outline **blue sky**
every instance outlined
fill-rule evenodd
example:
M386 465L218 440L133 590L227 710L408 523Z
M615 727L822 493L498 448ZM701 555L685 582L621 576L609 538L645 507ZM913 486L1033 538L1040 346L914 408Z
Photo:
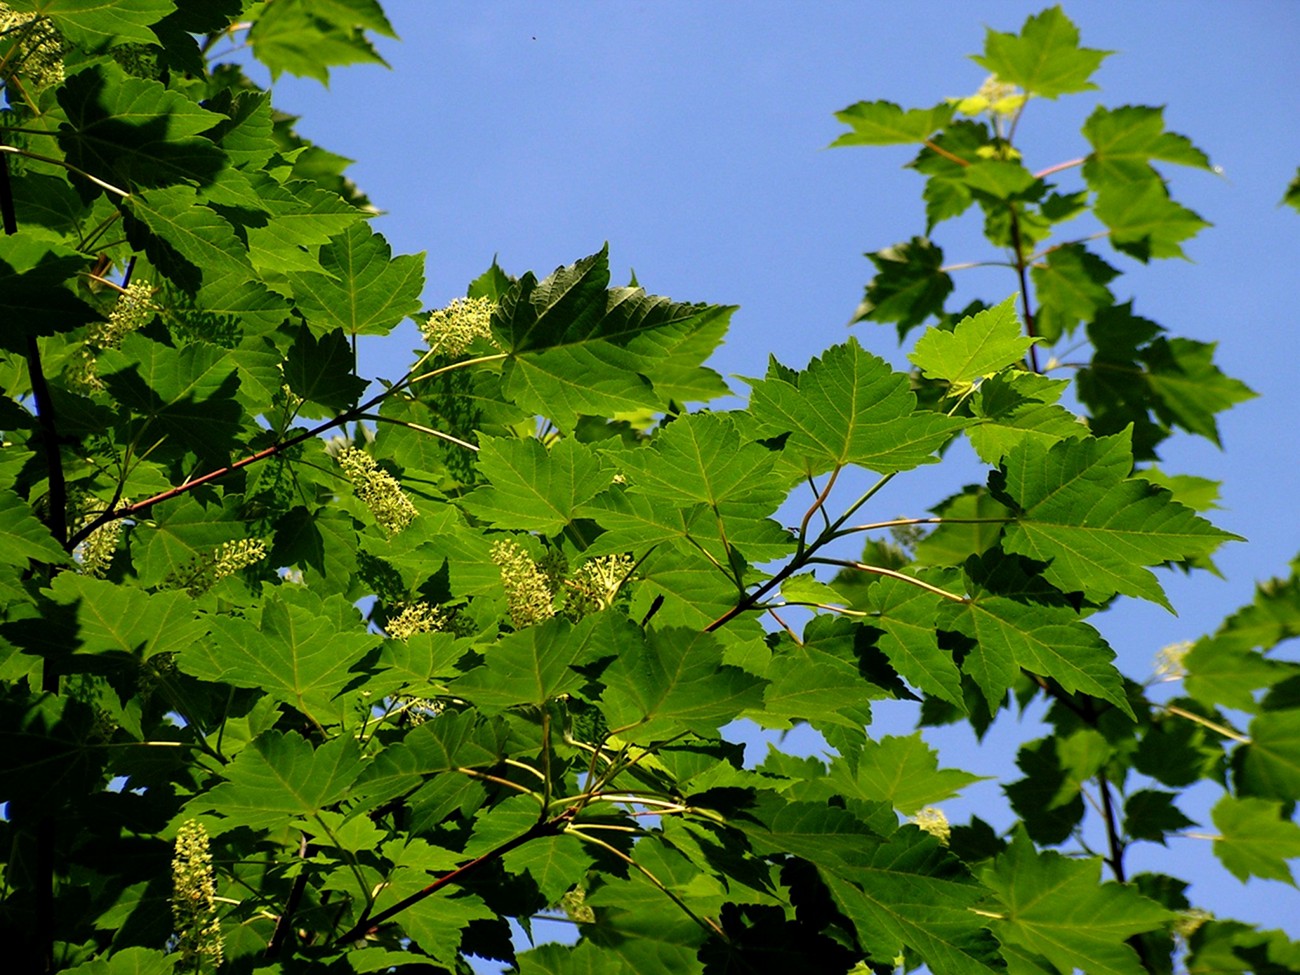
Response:
M841 130L832 113L858 100L884 98L915 107L974 92L985 73L965 56L982 47L985 26L1011 32L1043 5L1018 0L877 2L475 2L388 0L383 4L402 40L378 45L393 70L364 66L338 70L329 89L287 76L276 83L276 106L302 116L300 132L357 162L349 173L387 214L375 222L397 252L427 251L427 305L444 305L496 257L509 272L548 271L609 244L616 280L634 270L646 289L678 299L740 305L729 340L712 363L726 375L760 375L769 353L796 367L849 334L846 325L870 272L863 254L924 231L919 176L901 169L909 149L824 149ZM1096 104L1166 105L1166 123L1205 150L1224 173L1169 171L1173 196L1216 225L1185 246L1190 259L1143 267L1103 249L1103 256L1126 272L1111 288L1175 334L1219 343L1219 365L1262 395L1220 419L1225 450L1183 434L1163 449L1164 468L1224 481L1218 524L1249 538L1217 559L1226 579L1165 574L1163 581L1180 615L1127 603L1098 622L1130 677L1144 678L1159 647L1205 633L1251 596L1253 581L1281 573L1300 549L1300 468L1295 410L1300 338L1295 309L1300 215L1277 205L1300 160L1300 4L1289 1L1074 0L1063 5L1089 46L1113 51L1096 78L1102 91L1032 104L1021 126L1020 146L1033 170L1086 152L1078 127ZM1300 898L1291 887L1257 882L1243 888L1213 861L1205 841L1178 839L1167 850L1140 843L1131 853L1131 869L1161 869L1197 879L1192 896L1206 907L1300 934ZM1017 742L1031 735L1034 724L1004 717L981 750L958 732L926 732L949 764L1005 777ZM954 464L881 499L883 516L918 513L979 474ZM413 328L363 348L363 369L375 376L399 376L418 340ZM943 224L935 236L951 262L988 256L974 224ZM1015 288L1009 271L988 268L958 278L959 296L1000 300ZM972 811L999 824L1000 791L994 783L972 787L948 812L959 820ZM904 367L893 327L855 326L866 348ZM911 716L881 714L879 733L906 733ZM1212 788L1183 805L1192 817L1203 819Z

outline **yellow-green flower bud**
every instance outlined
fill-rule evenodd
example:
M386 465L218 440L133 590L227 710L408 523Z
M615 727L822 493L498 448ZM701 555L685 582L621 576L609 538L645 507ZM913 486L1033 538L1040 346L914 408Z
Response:
M435 310L421 327L421 331L433 352L453 358L460 356L476 339L489 337L491 316L496 307L496 303L484 297L455 299L443 309Z
M34 12L17 12L6 4L0 2L0 79L9 84L17 80L20 87L33 94L47 88L61 83L64 79L63 46L62 36L50 20Z
M357 496L370 511L383 530L390 536L396 535L409 526L418 513L414 505L403 493L397 480L364 451L348 445L338 449L335 456L352 485Z
M499 567L503 586L506 593L511 624L518 630L541 622L554 616L553 589L543 568L533 561L521 545L511 538L494 543L490 552L491 560Z
M947 846L951 835L951 828L945 814L938 807L926 806L909 819L916 826L935 837L943 845Z
M390 637L404 641L419 633L449 630L450 620L442 610L425 602L417 602L405 605L398 614L390 618L385 627Z
M216 887L207 831L197 820L189 820L181 825L176 838L172 863L173 881L172 909L175 932L175 951L182 956L183 962L198 970L206 961L215 969L220 966L223 958L223 945L219 920L216 911Z
M565 607L566 615L576 619L608 608L612 605L620 590L634 568L634 560L627 554L594 557L581 564L565 584L568 591Z

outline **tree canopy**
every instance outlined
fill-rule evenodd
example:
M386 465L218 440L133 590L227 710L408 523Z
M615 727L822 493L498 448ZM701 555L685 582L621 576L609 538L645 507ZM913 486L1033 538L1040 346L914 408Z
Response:
M731 390L709 364L735 310L614 283L607 247L543 274L491 264L446 308L423 308L423 255L394 255L341 157L304 139L237 62L212 53L235 35L267 69L328 81L344 65L380 61L371 39L394 31L375 1L13 0L0 6L0 372L7 395L0 410L0 799L5 871L0 917L25 970L129 973L466 971L475 956L524 974L683 972L1167 973L1300 971L1300 948L1287 933L1210 915L1191 899L1172 855L1164 872L1133 873L1126 852L1199 829L1231 884L1254 877L1294 882L1289 861L1300 856L1300 667L1284 646L1300 632L1300 560L1211 635L1165 651L1159 681L1121 672L1094 618L1125 597L1169 607L1159 571L1206 572L1232 534L1212 523L1216 484L1157 466L1171 436L1219 441L1218 414L1255 394L1216 365L1214 345L1172 334L1111 288L1126 267L1172 257L1208 223L1172 196L1176 167L1211 168L1209 156L1151 106L1097 107L1085 120L1077 156L1031 169L1016 134L1058 96L1087 91L1107 52L1088 48L1059 6L983 39L983 88L922 109L864 100L839 111L840 147L908 146L923 184L924 232L876 252L856 321L891 325L910 348L906 373L870 351L865 329L795 367L772 358L741 406L715 407ZM999 712L1049 700L1050 735L1020 745L1017 779L1004 784L1016 824L950 823L940 806L979 777L942 764L922 735L875 735L872 711L919 700L922 725L966 723L981 737ZM1015 271L1018 292L951 308L953 266L929 234L955 219L979 219L992 256ZM977 482L901 517L875 503L883 486L937 462L963 437L983 465ZM811 726L829 746L820 759L780 751L749 762L727 729L742 718L772 730ZM400 376L361 376L356 351L413 319L424 341ZM1194 823L1178 802L1189 788L1217 790L1210 823ZM528 944L532 923L550 917L572 925L571 943Z

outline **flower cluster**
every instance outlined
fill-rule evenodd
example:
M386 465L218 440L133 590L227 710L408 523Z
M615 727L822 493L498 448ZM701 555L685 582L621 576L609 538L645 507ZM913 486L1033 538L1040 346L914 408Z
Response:
M507 595L508 610L512 625L518 630L538 623L555 616L553 597L555 589L554 574L533 560L519 543L511 538L494 543L490 552L491 561L499 567L503 586Z
M951 828L944 812L936 807L926 806L909 819L914 825L938 839L941 844L946 846L950 840Z
M497 303L486 298L456 298L444 308L432 312L420 329L432 351L454 358L460 356L477 338L487 338L490 334L490 320Z
M390 618L385 627L390 637L405 641L415 634L438 631L450 630L450 619L444 611L423 601L405 605L398 614Z
M146 282L132 281L120 294L107 320L90 323L85 342L81 347L79 358L71 368L70 379L88 393L103 390L104 386L97 373L97 354L103 350L117 347L126 336L147 324L159 309L154 300L154 289Z
M1002 81L993 75L989 75L983 82L975 95L955 100L958 112L966 115L977 116L986 112L993 116L1013 116L1025 102L1027 96L1014 85Z
M267 553L265 543L256 539L241 539L223 543L211 552L196 555L188 563L169 574L161 585L165 589L184 589L193 597L199 596L211 589L217 582L263 559Z
M397 480L363 450L347 445L339 448L335 454L335 458L352 484L356 495L370 511L380 526L390 537L399 533L411 524L418 512L414 505L403 493Z
M1179 680L1186 676L1185 658L1194 646L1190 641L1180 641L1168 645L1160 649L1156 654L1155 669L1157 677L1163 680L1170 681Z
M64 81L63 39L56 27L46 18L35 13L14 11L8 4L0 3L0 41L8 41L11 35L17 35L17 44L11 48L6 45L0 46L0 77L8 84L16 75L21 75L22 86L33 94Z
M564 612L575 620L611 607L635 565L634 560L625 553L592 558L581 564L565 584L568 591Z
M103 578L108 572L120 539L122 524L121 520L115 519L98 526L78 544L73 554L78 563L81 574L95 578ZM80 530L93 522L100 512L90 508L101 506L101 502L89 495L73 498L78 515L74 523L75 530ZM121 499L121 503L129 505L128 499Z
M180 826L175 843L172 862L173 884L172 908L175 931L175 949L185 962L197 969L207 960L215 968L220 967L223 957L223 945L219 920L216 915L215 880L207 830L197 820L188 820Z

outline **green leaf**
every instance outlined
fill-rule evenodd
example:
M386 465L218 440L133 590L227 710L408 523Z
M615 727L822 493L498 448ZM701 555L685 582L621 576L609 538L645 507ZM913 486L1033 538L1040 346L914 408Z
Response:
M1166 834L1197 825L1182 813L1175 804L1176 794L1155 790L1139 790L1125 800L1123 830L1129 837L1165 844Z
M461 501L464 510L490 524L497 524L555 535L577 517L577 509L610 486L611 474L606 472L592 448L572 438L564 438L548 448L535 438L519 439L479 437L478 470L488 481Z
M1176 424L1221 446L1215 415L1237 404L1254 398L1257 394L1241 381L1223 374L1213 362L1213 355L1218 343L1207 343L1181 338L1168 339L1157 338L1148 345L1141 357L1146 367L1146 381L1154 397L1154 411L1166 424Z
M192 601L186 594L174 591L153 593L65 571L55 578L50 587L56 603L76 606L78 653L98 653L115 652L129 654L143 661L159 653L175 651L179 647L191 646L206 635L207 628L195 615Z
M233 226L211 209L199 204L194 189L184 186L175 186L133 194L125 203L138 224L127 230L137 236L142 226L148 232L141 244L152 260L173 282L196 296L198 309L219 316L235 316L243 324L268 331L281 323L287 315L286 301L257 280Z
M1027 18L1019 35L987 30L983 55L971 58L1003 82L1018 86L1027 93L1051 99L1061 95L1096 89L1089 79L1110 52L1079 47L1079 31L1057 5Z
M1013 512L993 498L987 490L979 486L970 486L930 510L943 521L914 547L914 557L917 565L942 566L963 564L969 556L981 554L996 544L1007 521L1014 517ZM971 427L968 433L972 436L980 431L982 427Z
M1240 798L1225 794L1215 805L1211 812L1213 822L1220 835L1213 843L1214 852L1226 869L1244 883L1252 876L1295 884L1293 874L1286 861L1300 857L1300 827L1286 816L1287 803L1254 797Z
M849 770L841 763L833 763L831 781L847 795L888 803L905 815L916 814L922 807L953 798L967 785L987 778L956 769L939 769L939 754L922 740L920 731L908 736L886 736L876 741L868 741L855 759L856 766L851 775L851 786L835 774L838 769L842 775Z
M900 831L890 843L882 844L842 865L814 860L838 907L854 922L860 940L878 963L889 965L905 945L919 954L936 975L985 975L998 970L996 949L983 920L972 911L985 892L933 839L915 830Z
M328 84L330 67L360 63L386 64L363 33L368 29L392 38L396 36L376 0L278 0L260 7L248 39L255 56L269 67L273 80L286 71L299 76L313 78L324 84Z
M300 328L283 362L283 376L291 391L302 399L326 408L331 414L343 411L356 404L366 385L365 381L354 374L355 358L344 331L336 329L318 338L305 326Z
M174 971L175 965L180 956L176 954L165 955L160 951L137 946L123 948L114 952L110 957L97 959L63 970L69 975L169 975Z
M942 600L937 594L900 579L885 577L868 588L867 608L872 612L870 623L884 631L878 645L902 677L916 688L964 709L959 674L950 652L939 648L936 632L936 615Z
M1235 753L1234 762L1237 772L1237 785L1241 794L1290 802L1300 795L1300 710L1265 711L1251 719L1248 731L1250 742Z
M1224 706L1249 713L1257 710L1256 691L1272 686L1287 675L1278 664L1249 648L1234 645L1229 639L1201 638L1181 660L1186 673L1184 683L1188 695L1207 707Z
M57 97L69 120L59 127L59 142L72 166L119 185L122 190L162 186L184 181L209 182L224 165L223 153L203 133L226 120L225 116L203 109L194 101L156 81L129 76L112 61L79 71L60 87ZM156 43L150 34L146 43Z
M613 610L586 617L575 626L562 618L554 618L505 637L492 646L483 665L472 670L453 683L454 693L470 701L486 714L492 714L509 707L528 704L539 708L555 698L577 691L586 679L575 669L604 657L635 653L640 643L637 632L627 619Z
M745 710L761 706L763 681L734 667L722 665L722 647L713 635L677 628L650 632L644 642L625 649L602 675L607 688L602 699L595 701L612 729L623 739L641 744L672 737L688 730L707 736Z
M404 318L416 314L421 308L420 296L424 285L424 253L392 257L387 240L363 223L355 223L320 249L320 265L323 273L290 273L296 301L314 331L321 335L339 327L348 335L385 335Z
M797 722L804 721L819 729L831 725L858 730L871 721L869 698L886 696L862 680L854 665L825 653L798 647L775 655L762 675L767 682L761 708L746 716L763 727L788 729Z
M802 474L814 476L852 464L883 474L899 472L937 460L936 453L963 425L965 421L918 409L906 376L894 372L883 360L865 351L854 337L832 348L797 375L797 384L774 378L753 382L750 410L754 422L761 433L770 436L789 434L782 453Z
M992 929L1002 943L1016 945L1047 957L1062 973L1081 969L1093 975L1141 975L1145 971L1134 949L1124 942L1134 935L1160 927L1173 919L1171 912L1125 885L1100 882L1101 858L1075 860L1050 851L1037 852L1024 831L1018 831L1004 853L981 872L981 878L995 893L1001 905L1002 918L991 921Z
M1180 244L1210 225L1196 213L1172 200L1165 185L1159 179L1139 182L1106 185L1098 193L1094 214L1110 231L1109 240L1116 249L1145 262L1151 258L1186 257Z
M0 311L4 315L5 327L0 334L0 347L25 354L27 338L70 330L100 317L99 313L65 286L87 267L85 258L72 249L20 233L0 238Z
M1068 384L1064 381L1050 380L1034 373L1009 371L991 377L981 383L971 401L971 411L978 422L967 427L967 437L982 461L995 466L1015 447L1030 439L1048 447L1061 440L1082 438L1088 436L1088 428L1077 415L1058 405L1057 401Z
M1219 530L1170 497L1166 491L1127 476L1133 464L1127 434L1109 437L1062 441L1048 448L1031 440L1007 454L1004 466L1006 492L1022 509L1017 522L1006 530L1003 543L1007 551L1049 563L1043 576L1065 592L1078 591L1094 602L1118 593L1142 597L1170 608L1161 586L1145 566L1209 555L1223 542L1237 537Z
M69 555L50 533L49 529L37 519L29 504L10 489L0 489L0 549L0 564L16 566L27 570L29 560L57 565L70 563Z
M497 342L511 354L503 376L505 394L525 410L550 417L563 429L572 430L579 415L611 416L615 414L667 408L670 395L689 391L703 382L713 390L713 380L701 379L699 364L719 339L719 322L726 322L734 308L686 304L647 294L640 288L610 288L607 247L596 254L559 269L539 282L531 272L519 279L501 299L491 325Z
M178 664L184 672L208 680L261 689L287 703L320 725L335 723L344 704L337 699L359 676L356 666L380 641L356 626L357 613L341 595L322 600L310 590L281 587L268 595L256 620L216 614L209 619L213 639L181 649Z
M914 109L904 110L896 104L886 101L862 101L835 113L835 117L849 127L850 131L839 136L831 145L836 146L923 143L948 125L954 113L953 105L946 103L927 109Z
M462 768L481 768L495 766L503 756L507 730L499 720L487 721L470 709L463 712L447 712L408 731L399 742L388 746L368 765L357 784L364 801L361 808L370 808L412 791L439 773Z
M912 328L923 323L928 317L942 315L945 301L953 289L952 278L943 269L943 251L926 238L915 237L910 240L866 255L876 270L854 315L852 322L869 320L896 323L901 339Z
M159 44L157 36L148 28L175 10L175 0L14 0L6 5L17 11L33 11L49 18L68 41L92 50L114 44L132 43L150 45Z
M189 813L204 812L216 813L220 818L206 822L210 833L222 832L242 826L260 830L283 828L289 820L310 817L344 799L364 766L358 744L349 736L340 736L313 749L312 744L295 732L267 731L238 753L234 761L222 769L224 782L192 799L185 808Z
M1090 186L1097 190L1106 184L1159 179L1160 175L1151 165L1152 159L1210 170L1211 165L1208 157L1184 136L1164 131L1163 107L1126 106L1111 110L1099 105L1085 122L1082 131L1094 149L1083 166L1083 176Z
M908 357L929 378L946 380L953 384L971 383L1022 360L1035 339L1024 336L1014 307L1015 299L1013 295L998 305L962 319L951 332L934 329L927 330Z
M991 707L995 709L1021 668L1031 673L1055 679L1067 692L1081 692L1110 702L1132 717L1121 675L1113 665L1114 653L1094 628L1081 619L1074 607L1017 559L992 550L980 558L970 558L965 565L970 595L964 604L947 603L940 609L940 623L977 641L962 663L963 670L978 683Z
M1115 298L1105 285L1121 273L1080 244L1065 244L1050 251L1044 260L1035 262L1030 271L1039 305L1034 318L1037 330L1047 343L1053 343L1062 336L1070 336L1081 322L1090 322L1098 311L1112 304Z
M1296 175L1289 184L1283 198L1282 203L1289 205L1300 212L1300 168L1298 168Z
M196 342L178 350L133 333L122 340L118 348L103 350L97 358L101 379L119 401L148 423L156 441L159 433L214 465L229 462L229 449L239 430L244 413L235 397L239 384L234 357L218 346Z

